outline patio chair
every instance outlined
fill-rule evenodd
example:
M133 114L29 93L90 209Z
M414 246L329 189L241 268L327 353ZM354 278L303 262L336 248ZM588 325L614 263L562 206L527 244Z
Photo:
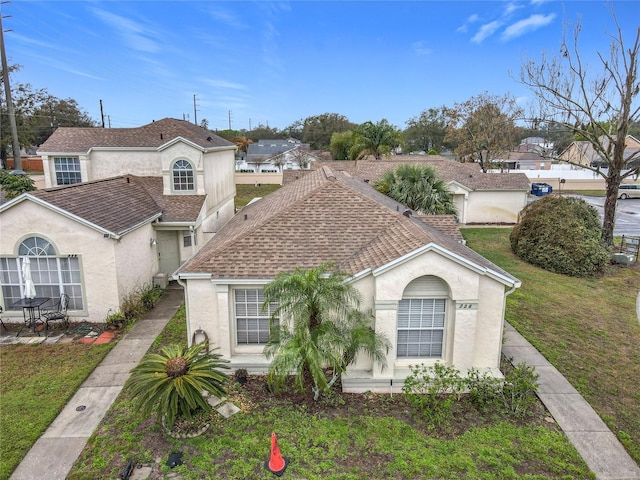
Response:
M69 296L65 293L61 293L60 297L53 310L43 309L41 313L41 317L45 324L45 336L48 336L49 322L57 322L62 321L66 331L68 328L68 317L67 310L69 302Z
M1 319L1 315L0 317L0 324L2 328L6 331L8 330L3 322L2 317ZM3 310L3 308L4 307L0 306L0 315L2 314Z

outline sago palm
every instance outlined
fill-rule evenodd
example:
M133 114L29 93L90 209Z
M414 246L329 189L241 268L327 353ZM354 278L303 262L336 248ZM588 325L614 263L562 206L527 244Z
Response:
M228 369L227 362L218 353L208 353L202 343L189 347L181 345L171 345L162 349L160 354L148 354L138 366L133 369L127 387L137 403L136 407L146 415L155 412L159 420L163 418L167 427L172 427L177 418L191 418L195 411L210 408L203 391L221 397L226 394L224 386L228 379L221 369Z
M316 268L305 270L298 268L292 273L287 272L278 274L272 282L265 286L265 306L275 302L278 306L271 317L271 328L269 340L265 348L265 354L271 361L268 377L274 387L279 388L290 374L294 375L297 388L302 391L310 387L317 401L322 391L328 391L360 351L368 354L385 368L390 341L375 332L371 315L359 311L360 295L356 288L345 282L348 277L346 273L333 270L332 264L323 264ZM325 369L331 371L331 378L326 378Z

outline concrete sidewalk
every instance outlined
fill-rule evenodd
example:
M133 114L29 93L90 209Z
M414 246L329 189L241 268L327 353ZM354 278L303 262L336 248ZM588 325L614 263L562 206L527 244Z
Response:
M598 480L640 480L640 469L615 436L593 409L567 380L523 337L510 324L505 324L505 342L502 352L516 364L522 362L535 367L539 382L538 396L591 470L595 473Z
M88 439L120 392L130 375L129 371L138 364L156 338L176 312L184 300L183 291L181 287L171 285L154 307L140 320L129 331L108 354L88 378L45 432L36 442L11 476L10 480L31 480L36 479L61 480L65 478L83 449Z

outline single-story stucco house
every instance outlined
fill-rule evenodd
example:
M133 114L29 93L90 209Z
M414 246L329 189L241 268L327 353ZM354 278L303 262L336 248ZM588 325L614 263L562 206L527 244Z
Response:
M40 148L45 172L45 189L26 193L0 204L0 275L2 295L0 302L10 320L20 320L23 312L10 306L23 296L25 285L20 266L25 257L29 258L37 295L57 299L62 291L70 296L70 320L103 321L109 310L117 311L125 298L135 287L153 283L158 276L170 278L177 268L211 238L235 213L235 145L202 128L181 120L165 119L141 127L112 129L59 127Z
M263 288L278 272L315 267L328 261L350 274L350 282L361 292L364 307L374 312L376 330L391 340L393 347L388 354L388 367L384 370L367 358L359 358L342 379L343 389L348 392L400 390L412 364L442 362L464 372L473 367L500 377L499 368L506 296L521 285L519 280L464 245L460 235L449 235L412 215L400 204L379 193L360 178L324 166L285 185L275 192L245 207L211 240L176 272L178 282L184 286L189 340L196 334L208 338L211 346L229 360L232 368L245 368L254 373L266 372L270 364L262 352L269 332L269 312L262 312ZM440 218L429 223L451 229L454 220L442 222Z
M519 212L526 206L531 186L530 179L523 173L483 173L477 163L463 163L436 155L393 155L380 160L372 160L317 162L311 164L312 170L328 166L334 170L346 171L354 177L373 183L388 171L402 164L426 164L432 166L440 177L446 182L458 212L458 221L462 224L517 224ZM283 185L305 175L305 171L284 171Z

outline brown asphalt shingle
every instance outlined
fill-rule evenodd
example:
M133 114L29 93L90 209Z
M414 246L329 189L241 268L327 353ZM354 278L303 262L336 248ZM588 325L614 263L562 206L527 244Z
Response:
M462 163L439 156L393 156L383 160L360 160L356 162L348 161L318 162L312 163L311 167L317 169L328 165L331 169L349 172L352 176L368 181L372 184L385 173L401 164L427 164L432 166L440 177L447 182L455 181L472 190L530 190L530 182L525 173L483 173L477 163ZM297 170L284 170L283 185L305 175L307 171Z
M162 177L140 177L129 175L28 192L29 194L113 233L121 234L134 227L161 215L160 220L167 222L192 222L196 220L206 197L194 195L162 196Z
M398 203L379 193L360 179L324 167L312 172L243 209L181 269L179 273L209 273L215 278L246 279L268 279L283 271L292 271L295 267L308 268L332 261L340 268L352 274L382 266L427 244L434 243L481 266L488 268L509 278L513 277L463 245L453 237L441 232L417 219L403 216L404 208Z
M115 148L120 147L143 147L156 148L168 143L177 137L181 137L203 148L226 147L235 147L233 143L226 140L205 129L184 120L166 118L140 127L132 128L101 128L59 127L38 149L38 153L85 153L92 148L109 147Z

